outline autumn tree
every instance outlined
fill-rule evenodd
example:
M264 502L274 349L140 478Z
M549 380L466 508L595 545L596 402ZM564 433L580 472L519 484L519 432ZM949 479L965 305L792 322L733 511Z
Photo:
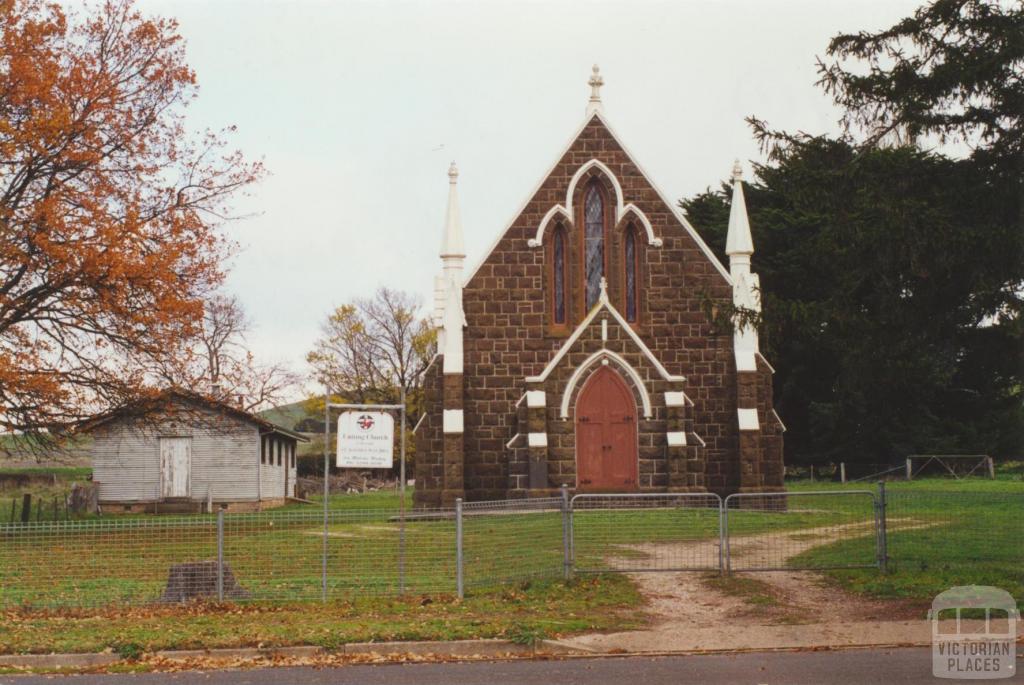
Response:
M33 0L0 0L0 389L0 429L37 437L140 395L146 387L145 365L139 359L161 359L198 331L203 321L203 303L222 279L222 260L231 248L217 226L231 215L230 200L262 175L261 166L228 149L223 131L190 136L185 127L184 110L197 91L196 77L185 61L184 46L174 20L145 17L127 0L108 0L83 15L67 14L60 4Z
M436 352L436 335L428 322L418 316L418 304L415 298L407 293L381 288L369 299L360 299L336 308L322 325L321 333L307 359L313 369L315 380L333 393L338 393L351 402L366 403L397 403L402 393L414 401L422 373Z
M301 386L301 377L282 362L259 362L248 346L246 338L252 329L252 323L240 301L234 296L217 293L205 302L202 322L193 335L179 341L180 349L157 362L156 373L162 384L190 389L199 393L234 404L247 411L261 411L287 401Z

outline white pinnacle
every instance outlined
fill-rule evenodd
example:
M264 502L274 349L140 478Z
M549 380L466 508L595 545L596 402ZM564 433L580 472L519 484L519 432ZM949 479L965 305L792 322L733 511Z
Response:
M738 256L746 256L749 265L749 257L754 251L750 227L746 209L742 184L742 168L737 158L734 165L732 174L733 184L733 192L729 220L726 247L726 253L730 258L730 262L735 261L731 258Z
M603 111L600 93L600 88L604 85L604 81L600 74L599 66L595 63L592 67L592 74L588 82L591 88L591 93L587 107L586 113L588 118L596 112Z
M457 191L458 170L454 161L450 165L448 173L450 185L443 237L441 246L440 255L443 260L450 258L459 258L461 268L461 259L465 257L462 226Z

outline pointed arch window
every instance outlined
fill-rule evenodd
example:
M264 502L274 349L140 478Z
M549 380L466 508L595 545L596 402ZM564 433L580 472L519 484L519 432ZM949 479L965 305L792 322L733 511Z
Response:
M624 267L624 289L623 287L625 317L628 322L635 323L638 319L639 300L638 293L638 274L637 233L635 225L631 224L626 228L623 253Z
M584 247L585 307L588 312L597 302L600 296L600 283L605 274L605 220L604 199L598 184L595 180L589 186L586 192L584 202Z
M567 281L566 262L566 236L564 227L559 224L555 229L552 237L551 260L552 267L551 278L552 308L552 320L555 325L561 326L567 324L567 306L566 285Z

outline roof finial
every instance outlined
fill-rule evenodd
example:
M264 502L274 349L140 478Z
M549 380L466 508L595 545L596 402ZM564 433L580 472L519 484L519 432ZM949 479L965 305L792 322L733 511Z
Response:
M734 164L732 171L732 177L733 181L742 180L743 171L742 166L739 159L735 159Z
M600 290L599 301L606 303L608 302L607 285L607 279L602 276L600 280Z
M457 167L456 162L452 160L448 171L448 175L450 180L450 184L456 184L459 173Z
M602 111L602 106L600 93L600 89L604 84L603 78L600 74L599 66L595 63L592 67L592 74L588 82L592 89L587 108L587 115L589 116L598 111Z

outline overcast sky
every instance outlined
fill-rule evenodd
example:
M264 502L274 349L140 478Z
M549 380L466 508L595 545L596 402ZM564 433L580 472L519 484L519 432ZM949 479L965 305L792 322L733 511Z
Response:
M286 361L299 368L329 310L384 285L412 292L429 304L446 200L448 163L456 159L469 269L504 228L584 118L591 64L599 63L606 84L602 91L605 115L642 166L671 199L692 195L728 176L734 158L761 159L743 117L753 114L780 128L818 133L837 130L838 112L816 86L815 60L835 32L888 27L918 4L902 0L674 2L294 2L142 0L143 12L176 16L200 85L199 99L190 107L188 123L196 129L237 125L236 144L252 158L263 157L271 175L237 206L253 216L228 227L242 249L233 262L227 288L238 295L257 325L248 342L259 359Z

